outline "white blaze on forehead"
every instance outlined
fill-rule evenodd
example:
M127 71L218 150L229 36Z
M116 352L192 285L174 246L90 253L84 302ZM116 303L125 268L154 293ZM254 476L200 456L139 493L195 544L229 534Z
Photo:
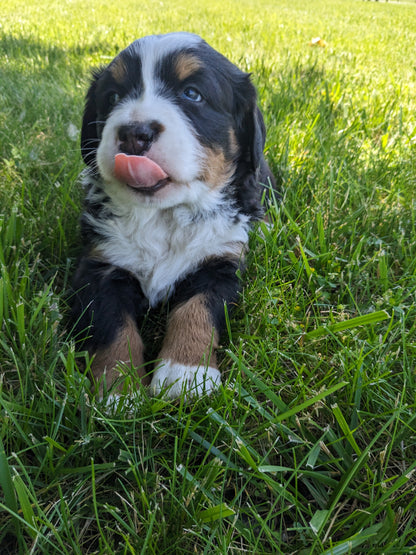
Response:
M201 44L204 41L197 35L184 32L172 33L162 35L152 35L139 39L132 43L128 49L140 57L142 68L142 76L145 89L153 82L154 76L154 70L158 62L164 57L173 52L191 48Z
M183 32L160 35L152 35L144 37L133 42L128 48L128 49L140 55L143 63L148 58L160 57L176 50L180 50L186 48L191 48L205 42L197 34Z

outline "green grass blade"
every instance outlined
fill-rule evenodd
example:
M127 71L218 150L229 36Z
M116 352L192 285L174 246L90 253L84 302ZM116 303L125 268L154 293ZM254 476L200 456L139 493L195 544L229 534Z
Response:
M342 555L349 554L359 546L363 544L376 537L379 533L383 526L383 523L379 523L361 531L359 533L348 539L336 544L329 549L322 552L321 551L321 555Z
M18 510L15 489L13 483L10 467L7 458L2 440L0 439L0 485L3 491L5 504L9 509L12 513L16 514ZM14 520L17 533L19 533L19 521L15 519Z
M326 326L321 326L310 332L307 332L304 336L305 339L314 339L318 337L321 337L330 333L335 333L355 328L359 326L367 326L376 324L390 318L390 315L384 310L378 311L363 315L347 320Z
M235 515L235 511L227 506L224 502L220 504L215 506L197 513L197 518L203 523L209 523L231 516Z
M251 382L280 410L286 410L287 406L279 397L268 384L264 383L255 373L248 368L236 354L229 350L228 353L231 358L237 365L240 372L244 372L250 379Z
M353 433L350 429L340 408L337 404L333 404L331 408L341 429L345 436L348 441L353 448L355 452L358 456L361 455L361 450L358 445L353 435Z
M13 482L21 510L25 521L28 525L26 528L26 530L32 538L36 537L38 532L36 523L35 514L32 507L26 487L21 477L17 473L13 478Z
M343 388L348 385L348 382L341 382L321 392L308 400L293 407L275 417L274 422L280 422L288 419L301 412L330 395Z

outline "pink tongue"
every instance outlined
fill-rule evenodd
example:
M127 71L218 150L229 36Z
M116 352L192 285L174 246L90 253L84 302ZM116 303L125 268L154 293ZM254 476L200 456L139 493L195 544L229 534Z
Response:
M145 156L127 155L123 153L120 153L115 156L115 162L114 173L116 178L132 187L140 188L153 187L162 180L167 178L168 176L160 166Z

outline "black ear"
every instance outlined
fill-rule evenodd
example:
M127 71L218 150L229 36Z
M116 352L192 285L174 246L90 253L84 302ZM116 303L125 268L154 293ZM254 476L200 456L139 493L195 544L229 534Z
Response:
M252 146L252 158L256 173L257 182L268 187L275 189L276 183L275 178L266 161L263 154L265 145L266 133L266 129L263 117L260 110L256 105L256 109L254 113L254 130L253 134L254 136Z
M257 99L255 98L254 103L246 115L244 129L246 143L245 152L246 160L249 170L253 172L256 183L268 187L274 188L276 184L275 179L264 157L264 151L266 136L266 129L262 113L257 105Z
M241 158L248 171L256 172L262 161L266 135L266 131L263 117L257 105L257 96L255 88L250 79L250 74L240 74L240 82L234 87L235 99L235 119L237 127L237 133L238 141L240 146Z
M263 117L261 112L257 105L256 105L251 114L252 124L250 152L253 168L255 171L259 168L264 157L263 154L265 144L266 134L266 130Z
M275 188L275 179L264 157L263 151L265 146L266 132L263 116L257 104L257 97L255 89L250 80L248 75L245 75L245 82L238 89L236 121L237 125L237 136L240 149L240 156L235 177L235 194L241 209L253 219L258 219L263 216L264 208L261 203L264 192L268 198L268 187Z
M104 70L102 69L93 72L93 78L86 96L81 133L81 153L85 163L90 166L95 167L96 155L96 151L98 147L100 139L99 135L97 107L96 102L96 91L99 78Z

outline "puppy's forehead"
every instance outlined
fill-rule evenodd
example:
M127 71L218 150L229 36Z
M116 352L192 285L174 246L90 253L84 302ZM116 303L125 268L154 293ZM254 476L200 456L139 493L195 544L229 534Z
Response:
M147 81L153 77L153 72L161 61L172 56L176 58L174 67L179 78L184 79L200 67L200 63L195 55L190 54L202 45L208 46L202 38L194 34L182 32L163 35L151 35L136 40L116 57L109 66L110 74L117 84L125 84L132 79Z
M182 32L163 35L152 35L141 38L135 41L118 55L109 66L110 72L115 81L122 84L133 79L138 79L145 83L150 83L161 69L164 76L175 74L176 79L183 81L203 67L211 66L211 72L223 65L223 74L234 71L239 71L234 65L210 46L200 37L194 34Z
M204 42L202 38L195 34L183 32L178 32L161 35L152 35L144 37L135 41L129 46L127 50L131 50L138 53L142 56L159 56L182 49L192 48L202 44Z
M127 54L139 57L144 71L155 68L160 60L174 54L197 48L205 43L199 36L188 33L171 33L164 35L152 35L137 40L130 45L126 50Z

